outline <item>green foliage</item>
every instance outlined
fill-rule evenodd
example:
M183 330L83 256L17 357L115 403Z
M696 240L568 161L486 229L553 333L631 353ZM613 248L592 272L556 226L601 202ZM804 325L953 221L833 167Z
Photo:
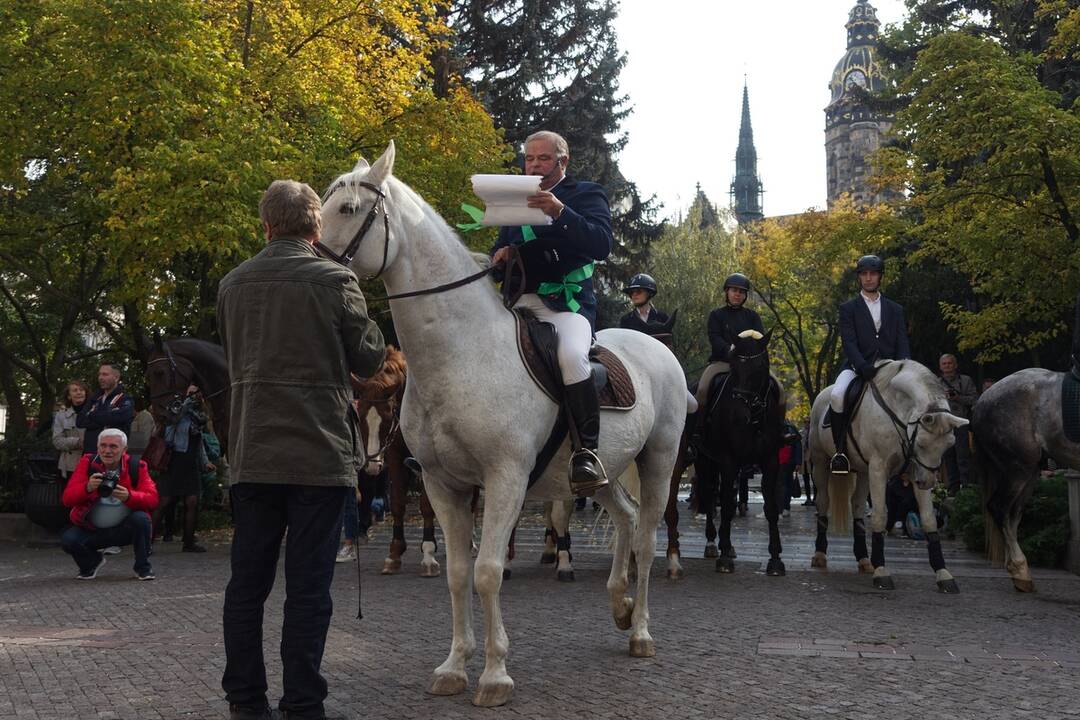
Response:
M1060 472L1050 476L1040 477L1030 499L1025 507L1018 532L1020 546L1031 566L1058 567L1063 563L1069 536L1068 495L1067 481ZM952 535L961 538L968 550L979 552L985 551L985 524L981 489L968 487L961 489L953 499L948 526Z

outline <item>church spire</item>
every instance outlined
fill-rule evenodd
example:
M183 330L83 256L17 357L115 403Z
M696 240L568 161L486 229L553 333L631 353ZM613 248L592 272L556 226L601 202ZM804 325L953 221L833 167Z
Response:
M736 155L736 173L731 184L732 205L740 225L762 219L764 216L762 206L762 184L757 173L757 157L753 139L747 84L744 79L744 86L742 102L742 113L738 147Z

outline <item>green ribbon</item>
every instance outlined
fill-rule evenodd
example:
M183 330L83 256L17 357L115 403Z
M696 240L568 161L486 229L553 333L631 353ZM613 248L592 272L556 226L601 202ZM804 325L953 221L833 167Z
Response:
M541 295L552 295L562 293L565 302L569 310L576 313L581 307L580 303L575 299L575 295L581 292L583 288L579 283L593 276L595 264L591 262L586 265L568 273L561 282L544 282L539 285L537 293Z
M477 230L483 227L481 223L484 212L479 208L466 203L462 203L461 209L472 218L473 222L469 223L459 223L455 225L460 231L465 232Z

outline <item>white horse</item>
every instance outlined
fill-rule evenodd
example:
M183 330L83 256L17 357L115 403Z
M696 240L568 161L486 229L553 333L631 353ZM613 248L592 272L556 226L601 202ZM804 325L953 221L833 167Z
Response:
M835 450L831 432L820 425L828 409L831 386L820 393L813 404L810 429L810 451L817 496L818 521L816 547L812 567L826 567L827 534L831 514L836 530L853 529L855 554L861 572L873 571L873 586L883 589L894 589L894 583L885 565L884 548L887 514L885 494L887 480L899 474L907 474L912 482L922 525L927 534L930 563L935 572L938 588L943 592L958 592L958 585L944 563L931 494L944 454L955 442L954 429L969 424L967 420L951 414L940 382L926 367L912 360L894 361L883 360L876 363L877 371L851 424L853 443L849 438L847 452L855 478L830 475L828 462ZM872 552L868 560L863 512L868 493L873 507L871 516Z
M429 692L441 695L461 694L467 687L466 663L476 648L472 620L473 578L483 606L486 632L485 665L473 703L491 707L508 702L514 685L505 664L509 644L499 600L506 545L526 495L528 475L561 410L533 382L518 356L515 321L487 279L428 294L390 300L395 329L411 363L400 423L408 445L423 467L426 487L445 535L447 579L452 601L453 637L448 658L435 669ZM672 353L654 339L635 331L612 329L599 332L597 340L623 359L637 392L636 406L628 411L602 411L599 455L609 478L618 478L630 462L637 462L642 482L639 506L614 482L595 495L616 521L616 542L607 588L616 627L631 630L630 655L642 658L656 654L648 626L648 585L657 525L666 505L669 482L688 408L682 370ZM482 268L439 215L412 190L392 176L395 153L393 142L370 168L362 159L351 172L336 179L324 199L322 244L347 262L353 245L352 267L361 276L380 275L390 295L439 287L476 274ZM529 492L533 498L561 500L572 496L566 472L571 449L567 441ZM469 507L474 486L485 489L482 540L475 564L469 556L473 519ZM632 548L639 562L636 600L628 596L627 565Z

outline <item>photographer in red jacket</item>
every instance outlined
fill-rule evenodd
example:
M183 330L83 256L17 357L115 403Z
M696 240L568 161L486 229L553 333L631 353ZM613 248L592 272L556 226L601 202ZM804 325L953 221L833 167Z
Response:
M71 508L70 517L72 524L61 536L62 549L73 556L80 570L75 579L93 580L106 560L101 548L132 544L135 556L134 568L136 579L154 580L149 558L152 526L149 514L158 504L158 492L145 463L140 459L133 473L131 458L126 454L127 438L123 431L112 428L101 431L97 441L97 453L83 456L69 479L62 498L64 506Z

